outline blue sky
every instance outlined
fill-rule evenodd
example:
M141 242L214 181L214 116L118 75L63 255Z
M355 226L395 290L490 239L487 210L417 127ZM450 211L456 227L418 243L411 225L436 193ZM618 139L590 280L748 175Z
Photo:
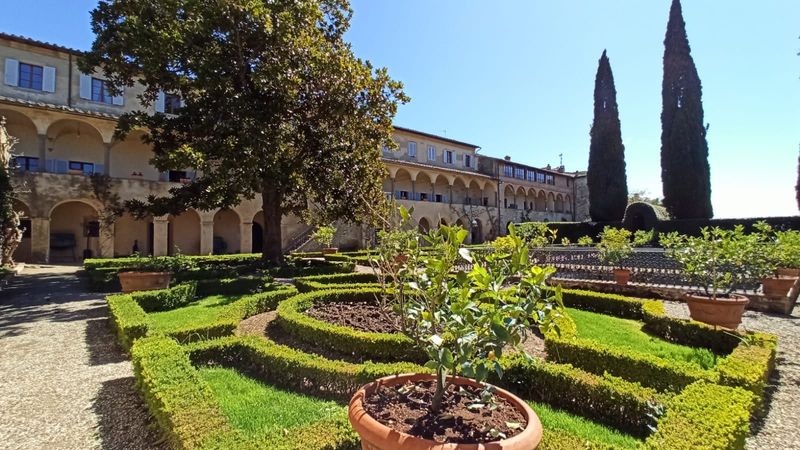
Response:
M358 55L388 69L393 77L403 81L412 101L400 108L395 124L474 143L487 155L512 158L533 165L557 164L561 153L568 171L587 168L594 77L600 53L607 48L616 80L626 158L629 190L645 189L653 195L661 196L659 156L663 40L670 0L508 0L493 3L474 0L353 0L354 17L348 37ZM683 10L693 54L702 82L705 113L708 124L713 203L716 217L740 217L797 214L794 196L800 135L800 27L800 1L683 0ZM86 0L41 0L15 3L0 16L0 29L85 50L93 39L89 26L89 11L97 2Z

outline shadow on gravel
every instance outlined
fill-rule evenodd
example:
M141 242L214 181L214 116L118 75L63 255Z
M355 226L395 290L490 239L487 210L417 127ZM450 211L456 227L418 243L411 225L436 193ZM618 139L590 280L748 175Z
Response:
M84 337L87 348L89 352L89 365L101 365L118 363L128 360L118 343L111 327L110 320L106 318L104 312L103 317L90 320L88 319Z
M102 448L108 450L168 450L169 448L162 440L154 424L151 423L149 414L135 389L135 382L133 377L127 377L104 382L97 396L93 401L92 409L98 417L99 427L97 431L100 438Z
M754 436L761 432L765 425L766 425L767 417L771 408L773 399L781 383L781 371L780 367L785 361L780 355L776 359L776 367L771 375L765 390L763 409L762 413L753 418L751 422L751 435Z

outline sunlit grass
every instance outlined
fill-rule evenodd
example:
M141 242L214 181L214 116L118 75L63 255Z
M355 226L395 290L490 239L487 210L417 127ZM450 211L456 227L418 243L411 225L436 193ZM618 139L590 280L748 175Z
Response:
M612 428L601 425L579 416L561 410L555 409L545 404L532 402L528 402L540 419L544 430L563 431L582 439L588 441L610 445L626 449L634 449L641 445L641 441Z
M199 370L203 379L210 384L212 390L222 409L223 413L234 426L244 432L247 437L257 437L286 430L293 427L308 425L321 420L346 414L346 408L336 402L326 401L284 390L262 383L243 375L236 370L223 368L201 368Z
M207 297L192 303L187 306L172 310L152 313L148 314L151 330L163 332L190 327L208 325L214 323L223 311L225 306L243 296L231 296L217 295Z
M713 367L716 363L716 356L709 349L692 347L676 344L648 334L642 331L643 323L638 321L625 319L576 309L568 308L568 312L576 324L578 338L595 340L605 345L634 352L650 354L667 360L688 362L707 369Z

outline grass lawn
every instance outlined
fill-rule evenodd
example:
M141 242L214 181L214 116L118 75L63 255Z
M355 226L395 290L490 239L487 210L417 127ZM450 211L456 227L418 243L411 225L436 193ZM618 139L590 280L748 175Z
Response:
M545 404L533 402L528 402L541 420L543 428L547 430L557 430L566 432L584 440L592 442L605 444L627 449L634 449L641 445L641 441L612 428L601 425L586 419L561 410L555 409Z
M244 432L247 437L255 438L294 427L308 425L321 420L338 416L346 415L346 407L331 401L326 401L284 390L262 383L241 374L237 370L222 368L200 368L199 370L204 380L209 383L214 394L221 406L223 413L234 426Z
M156 331L169 331L183 328L191 326L201 326L213 323L223 310L225 306L241 298L243 296L229 296L217 295L207 297L192 303L186 306L172 310L152 313L148 314L150 321L150 329Z
M568 312L575 322L577 327L577 334L579 338L594 340L609 346L620 348L634 352L650 354L668 360L688 362L707 369L712 368L716 363L716 355L708 349L691 347L672 343L650 335L642 331L643 323L633 320L623 319L597 313L568 308Z

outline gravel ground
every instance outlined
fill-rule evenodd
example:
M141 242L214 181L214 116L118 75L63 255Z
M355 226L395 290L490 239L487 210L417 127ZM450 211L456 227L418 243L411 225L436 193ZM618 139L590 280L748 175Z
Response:
M0 414L0 447L7 449L117 449L122 450L167 449L161 442L135 389L130 362L118 346L109 326L107 306L101 295L85 292L75 274L77 267L29 267L0 292Z
M778 336L777 368L771 382L768 401L769 410L765 420L754 423L753 434L747 441L747 448L753 450L779 449L784 450L800 450L800 429L797 425L797 421L800 416L800 306L796 306L791 316L777 315L748 311L744 315L742 327L748 330L768 332ZM664 301L667 313L677 317L688 318L688 308L684 303Z

